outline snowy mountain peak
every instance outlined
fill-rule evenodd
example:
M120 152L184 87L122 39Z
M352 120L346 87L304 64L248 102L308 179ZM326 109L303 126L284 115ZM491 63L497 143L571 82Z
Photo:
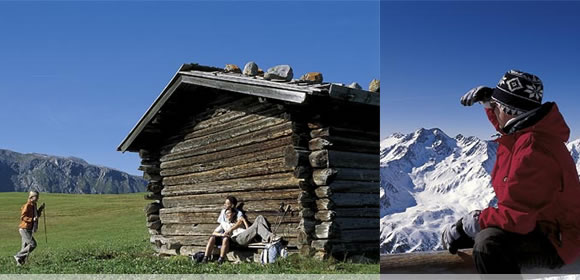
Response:
M438 128L428 129L421 128L410 134L396 133L381 141L381 188L380 192L381 208L381 253L397 253L441 249L440 236L442 228L447 224L454 222L462 216L472 210L485 208L497 204L490 182L490 176L496 156L497 142L485 141L472 136L467 137L460 134L451 138ZM580 138L567 144L579 170Z

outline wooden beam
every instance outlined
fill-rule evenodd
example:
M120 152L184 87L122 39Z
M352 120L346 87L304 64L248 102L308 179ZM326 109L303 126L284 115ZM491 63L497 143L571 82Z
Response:
M321 150L319 151L313 151L309 156L310 163L312 167L322 168L341 167L355 168L372 169L376 169L378 172L379 166L379 154L372 154L349 152L326 150Z

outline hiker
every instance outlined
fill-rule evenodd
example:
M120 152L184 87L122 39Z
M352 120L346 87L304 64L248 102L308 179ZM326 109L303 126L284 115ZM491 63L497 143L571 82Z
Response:
M238 210L234 208L224 209L224 219L214 231L208 241L202 262L207 262L215 244L221 244L220 254L218 260L219 264L223 263L230 246L230 240L240 245L246 245L259 235L264 242L276 242L280 240L280 237L272 233L266 220L263 216L257 216L253 224L248 227L244 217L239 218ZM242 225L246 226L247 228L242 228Z
M481 273L519 273L522 266L546 267L553 269L573 262L580 254L580 184L577 171L571 155L565 145L569 138L570 130L554 102L542 103L543 85L538 76L511 69L501 79L495 89L479 86L466 93L461 99L461 105L470 106L476 102L483 104L488 118L501 136L496 140L498 144L496 160L491 175L491 183L498 201L497 206L470 212L454 224L448 225L443 232L442 241L444 248L448 248L451 253L455 253L457 249L473 247L473 256L477 271Z
M22 206L21 211L21 221L19 225L19 232L21 236L22 240L22 245L21 249L14 257L16 262L19 266L24 264L29 254L35 249L37 245L36 241L33 236L33 233L37 231L38 225L38 220L41 215L43 210L45 206L44 203L37 209L37 202L40 194L36 191L30 191L29 193L27 202Z
M237 209L237 199L233 196L227 196L223 206L223 208L220 213L217 220L217 223L221 224L222 222L226 222L225 213L226 210L231 209L235 209L237 213L237 219L239 222L244 224L245 228L249 227L247 222L241 209Z

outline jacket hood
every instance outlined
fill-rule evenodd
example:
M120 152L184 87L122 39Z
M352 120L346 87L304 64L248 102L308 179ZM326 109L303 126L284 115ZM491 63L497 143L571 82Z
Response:
M538 110L532 114L507 126L503 129L505 133L532 131L537 133L546 134L559 139L563 142L567 142L569 140L570 130L559 110L557 106L554 102L545 102Z

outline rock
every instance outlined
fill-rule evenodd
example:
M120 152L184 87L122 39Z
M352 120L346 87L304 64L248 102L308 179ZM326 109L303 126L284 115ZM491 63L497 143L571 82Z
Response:
M354 82L349 85L348 86L348 87L356 89L362 89L362 88L358 83Z
M256 63L252 61L249 61L245 66L243 70L243 74L247 76L256 76L258 73L258 67Z
M291 81L293 77L293 72L292 68L288 65L278 65L268 69L266 73L264 74L264 78L268 80L278 80Z
M373 79L370 83L369 86L369 91L374 92L380 92L380 80Z
M322 73L318 72L311 72L304 74L300 79L300 81L304 81L314 83L322 83L323 79L323 77Z
M242 73L240 69L237 65L231 64L226 64L224 71L227 73Z

